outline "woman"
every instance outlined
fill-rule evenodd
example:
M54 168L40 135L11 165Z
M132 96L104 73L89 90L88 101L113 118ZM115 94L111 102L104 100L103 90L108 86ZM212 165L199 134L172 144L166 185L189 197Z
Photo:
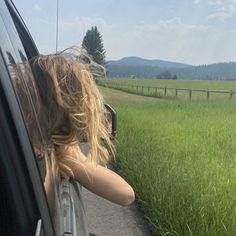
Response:
M105 126L106 120L104 114L104 107L102 98L98 89L95 84L92 76L87 65L80 62L76 56L64 52L59 54L42 56L34 58L30 61L31 68L34 76L34 86L37 91L38 109L37 113L39 120L43 125L44 136L47 153L51 156L54 161L54 165L62 178L72 178L94 193L112 202L125 206L131 204L135 198L133 189L126 181L114 172L103 166L110 160L109 154L113 155L113 146L109 138L108 130ZM80 145L84 140L88 141L90 148L87 157L81 152ZM40 152L40 147L34 144L36 152ZM46 192L51 192L47 187L47 177L45 183ZM104 142L108 149L104 148Z

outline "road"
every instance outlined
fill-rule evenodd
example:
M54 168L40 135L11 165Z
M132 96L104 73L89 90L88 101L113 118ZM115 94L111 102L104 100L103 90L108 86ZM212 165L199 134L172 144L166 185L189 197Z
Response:
M82 194L88 226L89 231L92 236L96 235L97 236L150 236L151 234L150 230L148 229L148 225L146 221L143 217L138 211L135 204L128 207L123 207L110 202L98 196L83 188L82 190Z
M138 210L135 203L134 203L127 207L123 207L116 204L110 202L102 198L83 188L82 190L82 194L89 231L92 236L96 235L97 236L148 236L152 235L147 222ZM89 147L87 143L84 143L81 147L82 152L86 155L88 151Z

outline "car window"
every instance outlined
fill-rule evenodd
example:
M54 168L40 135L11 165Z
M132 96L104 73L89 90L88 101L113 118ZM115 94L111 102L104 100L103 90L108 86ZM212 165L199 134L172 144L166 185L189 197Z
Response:
M20 38L26 54L28 59L29 59L38 55L39 53L35 44L27 28L17 10L12 2L6 1L6 4L8 8L12 18L17 31Z
M42 181L48 201L48 203L52 218L55 224L59 225L59 218L58 205L59 203L57 191L57 181L56 172L48 169L53 169L54 163L52 163L47 151L47 144L45 134L47 133L43 130L44 124L43 126L44 119L39 119L39 111L37 91L35 86L31 69L28 63L28 59L23 46L20 40L19 35L12 21L11 17L5 9L1 9L5 5L0 4L0 30L1 28L0 39L1 51L8 69L15 92L19 102L31 142L37 164L41 175Z
M45 122L47 118L45 113L41 112L38 92L34 83L34 78L30 67L28 61L39 54L37 49L25 25L17 11L14 7L11 1L5 0L6 4L9 9L9 12L4 9L0 10L0 29L2 29L0 35L0 51L2 48L2 53L4 58L19 102L34 152L36 161L38 165L47 198L52 220L53 220L56 235L68 234L79 235L88 235L83 204L80 195L80 188L79 184L72 181L60 181L60 177L56 163L56 159L51 156L51 145L46 128ZM7 7L2 3L5 8Z
M2 31L0 36L2 52L11 76L13 84L21 106L25 120L27 125L30 118L35 120L30 122L35 122L34 130L28 130L32 141L33 140L37 139L33 136L37 135L38 142L37 147L39 149L43 149L43 139L41 130L38 121L36 114L32 117L34 112L36 112L35 108L33 104L37 97L30 96L29 90L34 88L34 86L32 82L30 70L29 66L25 61L27 57L26 56L18 38L18 33L14 29L14 27L6 27L9 23L8 19L8 15L3 15L1 10L0 21L0 26ZM21 85L24 92L20 93L19 89L19 85ZM43 179L45 177L42 175ZM27 77L25 76L27 73Z

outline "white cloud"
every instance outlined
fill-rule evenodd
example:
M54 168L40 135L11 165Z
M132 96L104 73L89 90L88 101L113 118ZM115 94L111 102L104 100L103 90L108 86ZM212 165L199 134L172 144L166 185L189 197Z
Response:
M221 5L228 0L204 0L206 1L198 0L194 0L194 4L199 4L200 2L204 2L211 5ZM233 1L235 0L231 0Z
M106 31L110 31L115 28L115 25L107 23L103 18L91 18L82 16L80 17L75 17L73 20L69 21L60 21L59 24L59 28L62 32L81 31L81 30L84 31L89 29L93 26L97 26L99 30Z
M34 9L37 11L42 11L42 7L40 5L36 4L34 4Z
M193 64L207 64L211 62L228 61L236 61L236 56L234 43L236 40L236 31L217 30L210 26L185 23L181 18L177 17L166 20L161 20L153 22L146 22L138 23L128 30L120 28L101 18L77 17L70 21L64 21L60 22L59 35L59 49L63 49L70 46L77 45L81 45L82 40L87 30L92 26L96 25L101 33L106 51L107 59L119 59L126 56L140 56L146 58L151 58L183 62ZM45 28L55 31L55 23L40 20L40 24L45 26ZM46 46L50 43L48 37L44 42L40 41L40 44L45 43ZM54 35L50 40L54 43L55 40ZM47 51L44 49L45 52L50 52L49 49Z
M173 33L173 30L180 32L195 31L204 31L208 29L208 27L203 25L201 25L187 24L182 22L181 18L177 17L174 17L174 18L167 20L161 20L156 22L143 24L137 26L136 28L142 30L156 31L160 30L172 31Z
M220 5L224 4L227 0L208 0L208 3L211 5Z
M196 59L197 61L195 54L204 53L200 45L204 44L205 37L210 37L209 30L208 26L189 24L184 23L180 18L173 18L168 20L162 20L155 22L145 23L137 25L131 31L124 33L120 36L113 38L112 43L109 42L107 50L109 58L119 58L130 55L142 56L148 58L156 58L169 60L176 61L182 60L183 62L194 63L193 60Z
M183 62L193 64L206 64L213 62L236 60L234 40L236 42L236 32L213 30L215 29L208 26L200 25L188 24L184 22L179 18L173 18L166 21L162 20L155 22L145 23L137 25L133 30L125 33L117 32L111 36L108 35L104 44L107 51L108 59L117 59L126 56L140 56L146 58L151 58L160 59Z
M208 15L207 19L210 20L218 20L222 22L234 16L236 8L236 0L208 0L204 1L200 0L194 0L194 3L197 4L201 2L201 3L205 3L211 6L212 6L213 11L212 13Z
M87 30L92 28L90 27L94 26L97 26L98 30L101 34L103 38L104 39L108 38L108 40L113 37L113 36L116 32L116 26L107 22L102 18L93 18L81 16L82 17L76 17L71 20L63 20L59 21L59 48L60 50L71 46L77 45L77 46L81 45L83 38L85 35ZM49 21L42 19L37 18L37 20L39 24L44 25L43 27L47 29L50 29L53 35L51 40L54 40L54 35L56 30L56 26L55 22ZM123 33L119 32L119 36Z
M208 16L207 19L212 20L218 20L223 22L224 21L227 19L232 17L235 13L235 6L231 5L230 5L226 7L225 6L217 9L217 10Z
M236 0L203 0L205 1L201 0L194 0L194 4L199 4L200 2L208 4L214 6L218 6L227 5L231 3L236 3Z
M60 47L61 49L75 45L81 45L83 38L89 28L90 30L92 26L97 26L98 30L101 34L104 41L109 40L107 41L112 40L112 36L113 37L116 30L116 26L107 22L102 18L93 18L82 16L80 17L76 17L72 20L68 21L69 20L64 20L59 22L59 37ZM120 31L119 35L123 34Z

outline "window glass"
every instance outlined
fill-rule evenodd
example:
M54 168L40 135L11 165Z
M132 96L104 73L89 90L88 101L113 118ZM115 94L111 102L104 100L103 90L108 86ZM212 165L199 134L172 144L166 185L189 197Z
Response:
M47 130L44 129L45 116L40 111L40 107L39 98L32 73L25 51L19 38L19 36L13 23L11 17L8 13L7 9L2 9L6 6L0 3L0 49L5 61L19 102L28 132L42 179L47 197L52 218L57 227L54 227L60 230L59 223L59 216L58 212L59 208L59 203L57 191L57 176L55 168L55 164L51 160L51 156L47 154L50 153L47 136Z
M24 61L26 61L26 57L24 53L24 50L20 44L17 33L7 20L7 15L0 16L0 26L1 30L0 39L2 52L11 76L12 81L23 112L24 118L28 127L28 131L33 145L40 153L44 146L44 141L38 118L36 116L38 108L36 105L37 98L37 94L33 94L34 86L32 76L29 65ZM44 180L43 172L46 172L42 170L42 176Z

